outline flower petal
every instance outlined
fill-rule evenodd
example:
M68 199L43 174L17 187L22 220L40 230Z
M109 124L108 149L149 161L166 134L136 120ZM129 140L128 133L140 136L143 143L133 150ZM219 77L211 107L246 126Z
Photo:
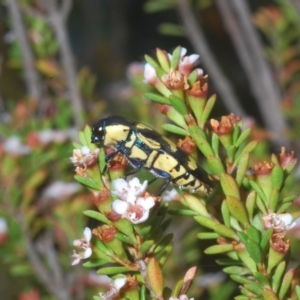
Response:
M126 213L128 209L128 205L129 206L127 202L117 199L118 200L115 200L112 204L112 209L117 213L121 215L127 214Z
M127 280L125 277L123 278L119 278L115 279L114 283L113 284L116 289L119 290L126 284Z
M84 235L85 239L87 242L88 244L90 241L92 236L92 232L90 228L86 227L84 231Z
M82 258L85 259L91 256L92 254L92 249L91 248L87 248L83 254Z

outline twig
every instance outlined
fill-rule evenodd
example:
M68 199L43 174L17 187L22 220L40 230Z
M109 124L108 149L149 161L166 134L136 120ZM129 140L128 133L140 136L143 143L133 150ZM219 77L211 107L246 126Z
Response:
M246 114L243 109L239 103L237 98L234 93L230 83L224 75L215 60L209 47L201 28L196 20L190 5L190 0L178 0L178 4L179 12L184 28L189 39L191 43L198 53L199 53L204 57L203 64L209 71L209 73L214 83L219 94L221 95L225 105L227 107L228 111L233 112L237 115L239 115L244 118Z
M30 44L27 37L27 33L23 22L22 17L17 0L7 0L7 5L9 14L12 21L12 25L18 42L21 49L21 53L24 66L24 71L25 75L24 78L28 93L30 97L42 103L42 91L41 82L38 74L35 68L35 63L34 56L31 49Z
M25 243L27 255L28 255L30 262L33 267L33 268L39 279L44 285L52 295L54 295L57 299L62 300L69 300L71 299L68 293L67 288L67 287L62 288L64 289L59 289L57 285L57 282L53 280L53 277L51 273L47 270L43 264L41 259L38 254L31 240L27 231L23 229L23 235ZM59 285L63 285L62 281Z
M275 137L274 141L277 145L288 144L287 140L284 136L287 126L280 109L281 94L270 68L264 56L264 50L258 35L252 24L250 10L245 0L217 0L216 2L223 17L224 23L232 38L242 65L247 75L253 94L254 94L265 124L268 129L274 133Z
M74 120L78 129L83 126L83 117L84 109L81 96L77 85L76 78L76 70L74 62L73 55L70 45L66 27L66 23L67 15L70 10L71 6L71 2L68 0L64 0L62 6L63 7L58 8L56 0L40 0L40 2L43 6L47 12L50 24L54 30L55 34L60 46L59 49L63 67L66 73L66 78L67 84L69 91L70 100L73 105L72 105L74 116Z
M49 271L50 271L52 276L51 277L52 281L55 286L56 290L56 296L60 299L66 299L64 300L70 299L69 291L70 289L68 285L66 276L62 272L62 270L58 262L57 258L57 254L53 246L54 244L53 238L53 234L50 231L46 231L40 239L39 242L42 249L42 252L41 252L44 256L48 263Z

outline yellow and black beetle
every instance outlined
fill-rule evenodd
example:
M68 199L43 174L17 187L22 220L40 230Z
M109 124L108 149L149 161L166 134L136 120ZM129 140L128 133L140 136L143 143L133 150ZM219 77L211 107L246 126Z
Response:
M171 181L181 189L185 189L192 193L199 193L203 195L210 194L212 183L209 179L205 171L199 167L194 159L188 156L170 140L163 136L147 125L129 120L125 118L117 116L112 116L107 118L100 120L93 125L91 139L92 143L99 143L103 142L104 146L113 147L116 151L106 157L106 161L108 162L119 153L123 154L134 169L130 174L137 172L143 167L149 170L154 176L166 179L166 181L160 193L162 193Z

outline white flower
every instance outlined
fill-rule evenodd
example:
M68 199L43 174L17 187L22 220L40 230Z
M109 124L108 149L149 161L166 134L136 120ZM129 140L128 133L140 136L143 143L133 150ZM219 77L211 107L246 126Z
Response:
M173 201L180 200L181 196L180 196L175 188L170 189L172 190L166 190L162 195L162 200L168 202Z
M122 287L126 284L127 280L125 277L123 278L119 278L115 279L113 283L110 284L110 286L109 290L105 293L99 293L99 296L102 298L100 299L106 300L115 299L116 297L119 293Z
M80 186L79 184L74 182L68 183L60 181L55 181L47 187L46 187L44 191L43 190L42 198L47 199L61 199L66 198L77 192L79 190Z
M126 180L122 179L117 179L112 182L112 189L113 189L112 193L120 197L121 200L129 202L133 204L134 204L136 197L144 193L147 187L148 183L147 179L141 185L138 178L134 178L127 182Z
M84 231L84 237L80 239L76 240L73 241L73 245L78 248L82 248L80 249L84 250L78 253L76 253L75 249L73 252L73 256L72 256L74 259L72 263L72 265L75 265L79 263L81 261L79 260L85 259L91 256L92 254L92 250L90 247L90 242L92 235L91 229L87 227L86 227Z
M144 82L150 84L154 85L157 81L158 80L156 72L154 68L148 63L146 63L144 67Z
M267 229L271 227L275 228L274 229L274 233L278 233L286 231L292 228L296 225L296 222L292 222L292 215L287 213L283 214L281 214L271 213L263 217L265 228Z
M0 218L0 234L6 234L8 229L7 222L5 218L1 217Z
M133 178L128 182L123 179L117 179L113 181L112 185L113 189L112 193L118 196L121 199L116 199L112 204L112 209L123 217L126 218L135 224L141 223L147 220L149 216L150 209L155 205L155 201L153 197L146 193L145 192L148 183L146 180L142 185L138 178Z
M40 142L44 144L47 144L51 142L62 142L69 138L75 137L74 136L74 134L73 130L55 130L47 129L45 130L44 130L37 132L37 136Z
M71 162L76 166L80 166L80 165L84 166L84 170L89 166L93 165L96 161L98 157L100 150L100 149L91 150L89 147L85 146L84 146L80 149L74 149L73 151L73 155L74 156L70 157Z
M31 152L31 148L28 146L23 144L18 136L12 136L10 137L4 141L3 146L4 151L13 155L25 155L30 153Z
M6 219L2 217L0 217L0 246L7 240L8 234L8 228Z

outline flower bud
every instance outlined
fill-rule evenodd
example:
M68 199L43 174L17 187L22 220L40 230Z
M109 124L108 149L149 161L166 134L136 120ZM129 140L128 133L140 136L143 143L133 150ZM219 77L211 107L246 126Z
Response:
M163 277L161 268L159 264L155 258L150 258L149 262L147 266L147 277L150 288L155 295L157 296L155 297L161 297L163 292L164 285L163 281Z

